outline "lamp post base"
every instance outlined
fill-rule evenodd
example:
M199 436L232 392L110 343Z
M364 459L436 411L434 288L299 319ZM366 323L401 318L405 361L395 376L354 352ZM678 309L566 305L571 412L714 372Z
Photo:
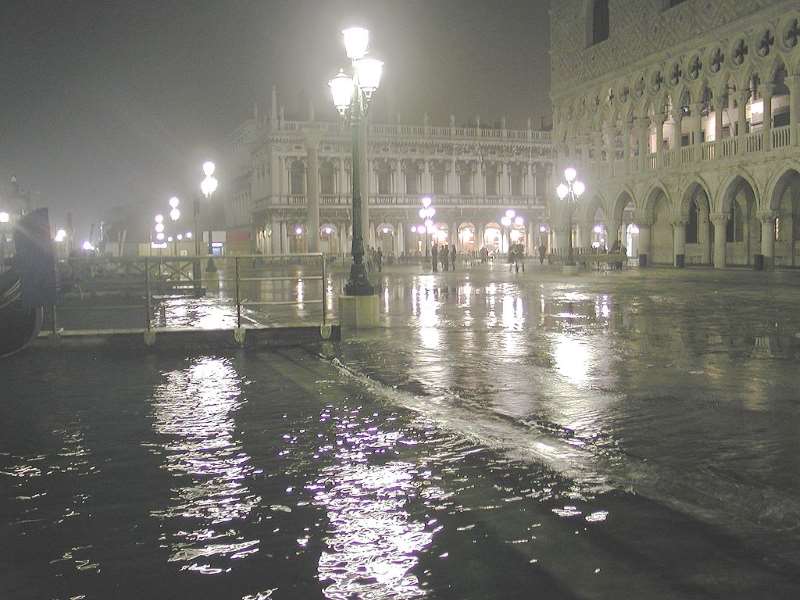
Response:
M340 323L343 329L356 329L373 328L379 326L379 297L375 294L370 295L344 295L339 297L339 313Z
M368 279L366 270L363 264L354 262L351 267L350 275L348 281L345 286L345 294L348 296L370 296L376 293L374 288L370 283Z

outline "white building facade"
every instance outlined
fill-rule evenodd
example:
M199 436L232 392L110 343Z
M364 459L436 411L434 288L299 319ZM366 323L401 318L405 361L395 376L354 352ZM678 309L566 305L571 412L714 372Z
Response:
M412 256L424 253L424 244L436 237L440 243L454 244L460 252L478 251L482 247L504 252L510 240L524 243L531 252L548 233L547 200L551 192L552 150L549 132L526 129L471 127L457 127L451 115L449 127L431 126L427 118L421 125L368 125L367 154L362 164L362 192L364 200L365 245L382 249L385 256ZM272 109L267 119L256 116L237 130L234 148L245 149L250 161L238 161L231 195L238 199L237 211L249 206L254 250L267 256L307 252L349 254L352 240L351 209L352 186L351 133L342 123L316 121L312 110L307 121L284 120L273 89ZM435 230L427 238L419 212L424 196L430 196L435 211ZM500 219L511 209L520 220L505 230Z
M551 4L552 97L554 112L553 144L558 156L557 170L574 165L588 190L574 211L573 242L585 247L602 237L609 246L617 239L655 264L705 264L717 267L760 264L783 266L800 266L800 4L795 0L559 0ZM566 245L567 227L564 206L551 207L560 247Z

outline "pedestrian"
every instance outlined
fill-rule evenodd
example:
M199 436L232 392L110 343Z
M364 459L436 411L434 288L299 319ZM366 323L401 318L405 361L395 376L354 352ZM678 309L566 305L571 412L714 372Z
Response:
M382 272L382 265L383 255L382 250L379 246L375 254L376 264L378 272Z
M543 239L540 243L538 250L539 255L540 265L543 265L546 254L546 247L543 241Z
M432 271L437 273L438 269L438 244L434 241L432 245L431 251L432 265Z
M451 249L450 255L451 259L451 266L452 264L451 270L455 272L457 254L455 246L454 245Z
M448 245L444 245L441 254L442 267L443 271L447 271L449 264L449 249Z

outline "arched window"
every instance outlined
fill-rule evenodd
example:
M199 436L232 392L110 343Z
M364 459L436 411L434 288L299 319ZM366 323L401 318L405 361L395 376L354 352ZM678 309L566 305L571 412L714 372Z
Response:
M460 174L459 182L460 186L460 191L461 195L472 195L472 180L471 173L467 172L464 172Z
M493 164L490 164L486 166L485 174L486 182L486 196L498 196L498 171L497 166Z
M610 26L609 13L609 0L592 0L588 37L589 45L593 45L608 39Z
M329 195L335 193L335 173L333 164L325 160L320 167L320 177L321 181L320 188L320 193Z
M686 226L686 243L698 243L698 231L699 211L695 201L691 199L689 207L689 215L688 222Z
M383 195L387 195L391 193L391 173L387 167L378 171L378 194Z
M305 168L303 162L299 160L295 160L291 165L290 174L290 194L295 195L301 195L305 194L305 176L306 178Z
M743 241L744 233L744 216L738 201L735 198L731 203L730 213L726 229L726 242L739 242Z

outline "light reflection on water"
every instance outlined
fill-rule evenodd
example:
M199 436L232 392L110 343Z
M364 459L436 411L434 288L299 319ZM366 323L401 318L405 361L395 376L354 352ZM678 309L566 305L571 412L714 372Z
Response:
M397 445L403 441L401 432L385 432L359 415L358 409L333 417L336 424L335 463L322 471L316 483L306 487L314 496L315 503L326 511L330 527L325 539L326 547L319 559L319 580L325 584L324 593L326 598L341 600L353 598L418 598L425 595L416 576L411 572L418 563L420 554L431 542L433 534L426 530L424 523L414 520L405 509L406 504L417 495L419 472L414 464L402 461L393 461L377 464L370 460L371 455L393 454ZM319 447L319 453L324 453L330 446Z
M169 506L153 512L153 516L164 520L169 529L161 538L171 552L170 560L185 563L183 568L204 573L219 573L223 568L213 566L214 560L225 557L236 559L258 552L259 539L245 539L238 533L234 522L246 519L261 499L247 488L246 479L259 472L251 464L251 457L244 452L235 437L234 417L243 402L239 378L229 360L214 358L202 358L194 361L189 367L164 373L165 382L155 390L153 406L154 429L163 437L160 443L166 458L165 468L170 471L179 483Z

